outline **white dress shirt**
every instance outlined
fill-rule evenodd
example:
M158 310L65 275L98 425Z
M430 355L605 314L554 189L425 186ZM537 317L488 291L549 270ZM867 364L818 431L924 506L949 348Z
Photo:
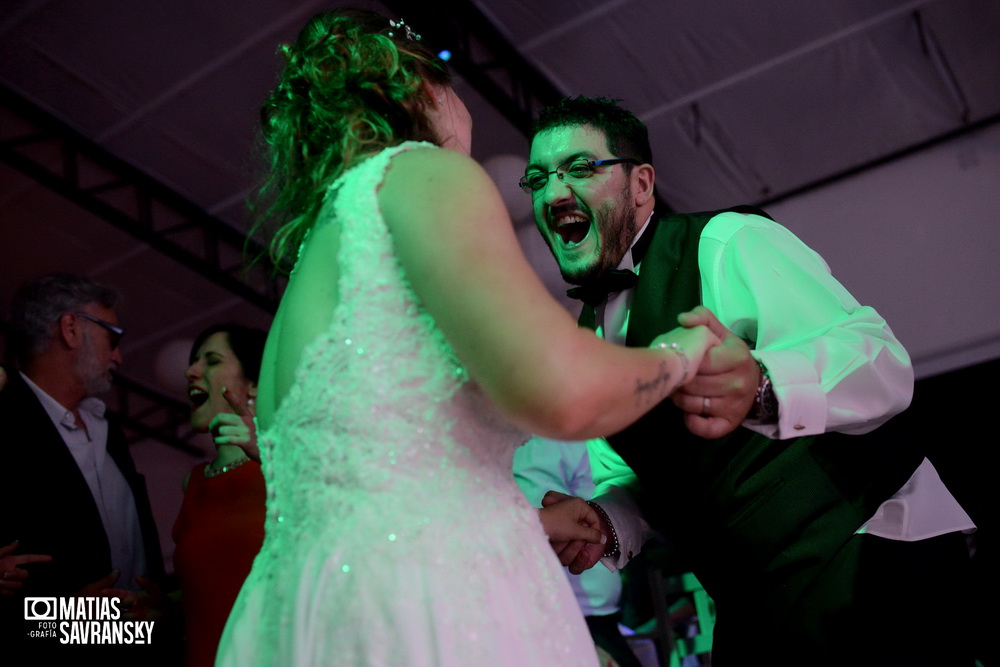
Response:
M698 260L703 304L732 332L750 343L753 355L767 367L779 406L779 421L773 425L744 421L745 427L777 440L832 431L857 434L871 431L908 406L912 397L913 373L908 354L873 307L863 306L832 276L824 260L781 225L760 216L727 212L714 216L704 228L700 239ZM910 479L859 531L899 540L918 540L954 531L975 529L973 523L941 481L929 460L925 460ZM637 552L647 535L626 533L649 528L635 522L629 494L609 489L613 486L626 488L636 483L632 474L613 465L595 477L601 504L615 523L623 555L617 566L625 565L629 549ZM611 342L624 344L632 290L611 295L605 307L597 310L598 332ZM633 264L630 249L619 268L642 270ZM637 238L648 227L648 218Z
M148 574L143 538L132 490L124 476L107 451L108 423L104 416L105 404L99 399L91 397L80 402L78 411L85 428L78 424L72 411L65 408L21 372L21 376L36 396L69 450L88 485L100 515L110 547L112 568L122 571L114 587L135 590L141 590L135 580L136 575L144 576Z

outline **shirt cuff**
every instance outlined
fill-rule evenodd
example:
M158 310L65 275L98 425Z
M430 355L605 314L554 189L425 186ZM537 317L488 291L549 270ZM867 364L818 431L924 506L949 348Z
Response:
M654 533L641 514L634 499L622 489L610 486L605 493L593 499L606 512L618 538L620 553L617 558L602 558L601 561L610 571L614 572L628 564L631 559L640 552L642 546Z
M772 439L786 439L824 433L827 425L827 397L820 385L820 379L812 363L806 355L794 350L752 351L752 353L767 369L778 404L778 423L762 424L749 420L743 423L747 428Z

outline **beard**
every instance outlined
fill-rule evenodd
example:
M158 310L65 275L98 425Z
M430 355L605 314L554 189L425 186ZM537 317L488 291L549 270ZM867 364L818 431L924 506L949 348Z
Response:
M86 397L97 397L105 395L110 392L112 385L112 380L110 369L102 365L94 348L93 339L86 330L83 335L84 339L84 344L75 365L75 369L84 386Z
M618 267L631 245L635 235L636 207L631 197L630 185L628 180L614 201L606 203L593 214L599 239L599 253L592 265L573 271L560 270L562 277L568 283L576 285L585 285L598 279L605 273Z

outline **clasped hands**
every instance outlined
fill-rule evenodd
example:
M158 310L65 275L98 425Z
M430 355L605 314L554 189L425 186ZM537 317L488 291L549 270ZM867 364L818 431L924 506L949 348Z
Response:
M543 498L540 513L543 526L553 549L563 565L569 566L571 573L579 574L595 565L606 550L611 528L600 514L581 498L549 490Z
M33 563L50 562L52 557L46 554L15 554L19 544L18 539L0 549L0 596L12 596L23 587L24 581L29 575L29 571L21 566Z
M684 423L691 433L707 439L720 438L735 430L747 417L754 404L757 388L761 378L761 370L745 342L723 326L711 311L702 305L678 316L678 323L687 329L703 325L722 342L706 351L694 377L674 392L671 397L675 405L685 413Z
M119 570L115 570L103 579L90 585L77 594L87 596L97 595L118 598L121 605L122 620L147 620L156 621L164 619L166 615L174 612L174 603L158 584L140 576L134 577L141 590L119 589L112 587L120 574Z
M685 413L684 422L691 433L707 439L719 438L735 430L746 418L753 406L761 372L746 343L726 328L707 307L700 306L677 317L683 330L703 326L722 342L709 348L702 358L694 376L674 392L671 398L676 406ZM602 540L568 536L556 537L546 528L551 543L562 564L568 566L572 573L578 574L594 566L602 557L612 530L605 520L581 499L550 490L542 500L543 510L557 508L572 501L580 501L590 512L586 517L586 528L600 528ZM655 339L654 346L659 342L669 343L678 334L676 330Z
M120 598L123 605L123 618L129 620L158 620L168 606L166 599L159 586L143 577L136 576L136 581L142 590L138 592L130 590L112 588L121 574L119 570L115 570L98 580L85 585L75 593L76 596L87 597L103 596ZM29 579L29 571L21 566L30 564L52 562L52 556L44 554L15 554L19 544L17 540L0 548L0 596L12 596L18 593Z

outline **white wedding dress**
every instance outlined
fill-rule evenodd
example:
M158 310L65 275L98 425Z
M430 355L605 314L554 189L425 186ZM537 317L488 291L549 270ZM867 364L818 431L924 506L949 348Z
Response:
M375 197L393 154L421 145L411 143L385 150L345 173L331 188L318 225L340 225L339 302L327 331L306 348L293 386L260 439L268 496L265 542L236 603L219 647L219 665L255 665L572 666L597 664L593 644L565 577L544 535L536 510L529 506L512 479L512 455L526 437L502 418L473 381L406 281Z

